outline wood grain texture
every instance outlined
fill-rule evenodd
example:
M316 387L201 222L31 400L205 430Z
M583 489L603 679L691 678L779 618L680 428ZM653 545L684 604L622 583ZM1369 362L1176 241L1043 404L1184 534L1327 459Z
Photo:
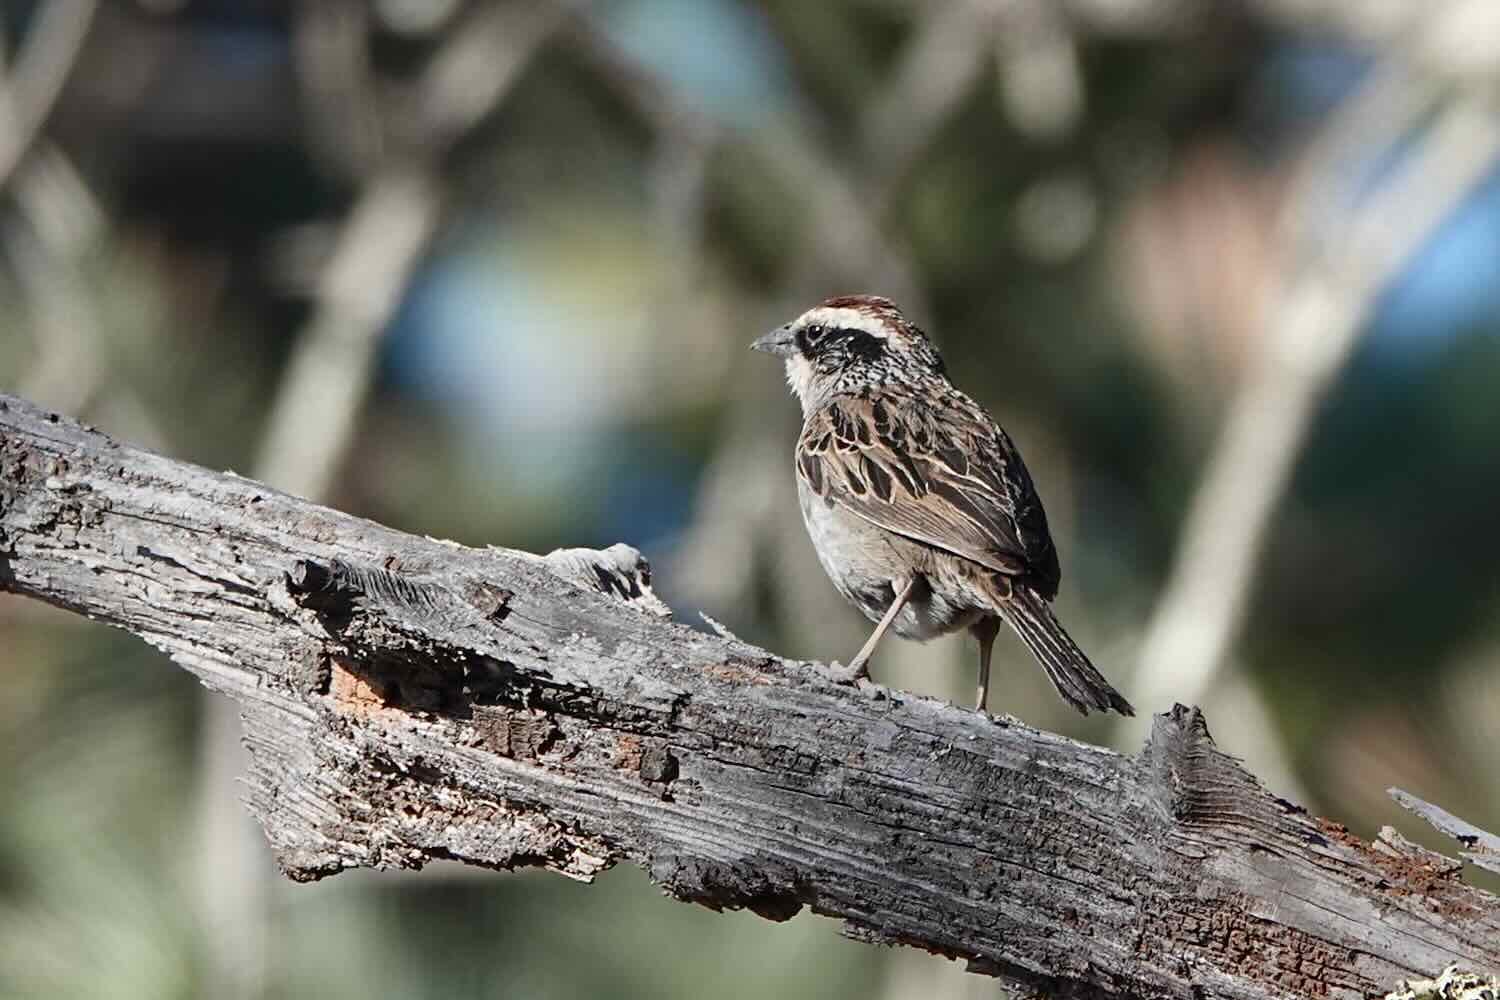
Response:
M417 867L438 858L501 869L538 865L581 879L628 860L679 899L785 918L805 906L842 919L850 936L948 954L1038 994L1098 997L1350 997L1378 994L1456 962L1478 969L1500 969L1500 901L1462 881L1462 864L1387 835L1373 846L1271 794L1213 742L1199 712L1178 706L1158 717L1144 750L1129 757L913 695L835 686L809 665L667 621L633 549L571 550L548 558L419 538L293 498L254 482L145 453L18 399L0 396L0 585L132 631L241 705L254 764L248 800L288 876L306 881L353 867Z

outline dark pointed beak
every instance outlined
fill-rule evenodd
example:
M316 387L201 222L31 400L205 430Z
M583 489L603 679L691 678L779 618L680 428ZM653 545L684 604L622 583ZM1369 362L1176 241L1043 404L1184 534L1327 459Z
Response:
M765 352L780 358L786 358L796 351L795 336L788 324L775 329L756 340L750 345L751 349Z

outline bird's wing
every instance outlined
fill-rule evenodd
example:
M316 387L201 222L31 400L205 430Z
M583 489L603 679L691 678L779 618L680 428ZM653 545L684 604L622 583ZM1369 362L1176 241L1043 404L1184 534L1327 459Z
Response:
M807 417L796 450L797 475L817 495L885 529L954 554L1008 575L1027 575L1045 598L1055 596L1059 575L1057 558L1036 490L1011 440L982 408L955 389L935 401L898 400L891 395L837 397Z

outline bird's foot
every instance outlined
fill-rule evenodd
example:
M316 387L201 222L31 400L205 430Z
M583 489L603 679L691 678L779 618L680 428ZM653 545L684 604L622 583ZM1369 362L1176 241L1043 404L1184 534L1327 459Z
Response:
M857 658L846 666L834 660L827 665L827 673L835 683L852 686L857 686L860 681L869 679L867 660Z

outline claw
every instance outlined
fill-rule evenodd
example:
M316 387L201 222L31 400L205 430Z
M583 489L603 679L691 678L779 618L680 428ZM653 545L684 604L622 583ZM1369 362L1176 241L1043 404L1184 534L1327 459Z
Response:
M827 666L827 672L836 683L853 686L860 681L868 678L867 661L857 660L846 666L836 661L830 662Z

